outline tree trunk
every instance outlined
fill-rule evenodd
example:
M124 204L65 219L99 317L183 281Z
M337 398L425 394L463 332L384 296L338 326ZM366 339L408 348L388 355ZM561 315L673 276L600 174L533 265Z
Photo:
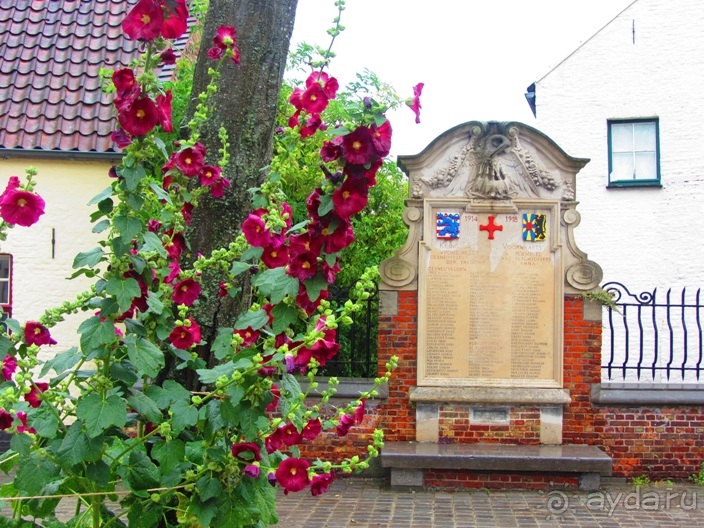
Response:
M261 185L266 174L261 169L270 163L272 152L272 141L278 100L294 23L297 0L210 0L203 31L203 35L195 70L189 116L194 113L197 95L205 89L209 79L207 72L214 62L206 56L218 27L222 25L235 26L241 61L240 65L224 64L218 84L219 91L212 97L212 115L202 130L201 139L209 152L208 163L216 162L221 145L217 135L223 125L229 134L231 160L223 174L232 183L223 199L212 199L209 195L203 198L194 211L192 224L186 234L191 249L189 262L199 254L209 255L212 250L228 245L240 233L240 225L250 211L250 196L247 190ZM199 350L200 355L211 365L209 349L219 326L232 326L238 314L249 307L247 291L248 284L243 285L245 294L234 300L228 297L218 299L218 285L222 277L207 273L202 279L203 291L199 307L194 314L201 328L206 345ZM181 379L183 371L175 372L171 364L169 377L178 379L193 391L198 387L195 379Z

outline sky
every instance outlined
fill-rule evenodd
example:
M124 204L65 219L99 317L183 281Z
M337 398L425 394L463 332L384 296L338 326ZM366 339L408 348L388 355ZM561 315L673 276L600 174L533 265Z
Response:
M437 136L456 125L473 120L519 121L535 127L535 120L524 96L527 87L545 75L634 0L502 0L496 1L452 0L348 0L340 22L346 28L334 43L333 50L336 54L328 71L343 85L354 79L355 74L367 68L393 87L402 98L411 97L413 86L423 81L421 124L415 124L413 113L407 108L389 114L394 132L391 156L418 154ZM326 33L337 13L333 0L299 0L291 46L301 41L327 47L331 39Z

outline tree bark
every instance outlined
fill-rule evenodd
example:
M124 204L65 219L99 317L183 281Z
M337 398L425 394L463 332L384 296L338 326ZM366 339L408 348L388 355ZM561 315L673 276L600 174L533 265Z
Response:
M273 136L278 100L294 23L297 0L210 0L194 75L191 103L188 114L193 116L198 96L209 83L208 69L215 63L206 56L218 27L222 25L235 26L241 61L240 65L224 64L218 84L218 92L211 97L212 115L201 131L201 140L209 152L208 163L216 162L221 145L217 132L223 125L229 134L231 160L223 174L232 184L222 199L204 197L195 209L191 225L185 234L190 246L190 262L199 254L208 255L215 249L225 247L238 236L242 222L250 211L250 196L247 190L261 185L266 174L262 170L271 160ZM227 297L218 299L218 285L221 277L206 273L201 282L203 289L200 304L195 313L205 344L198 353L211 365L209 349L219 326L232 326L238 314L250 307L246 292L236 300ZM197 385L195 379L181 379L188 388L195 390ZM172 364L169 376L179 378L183 371L176 373Z

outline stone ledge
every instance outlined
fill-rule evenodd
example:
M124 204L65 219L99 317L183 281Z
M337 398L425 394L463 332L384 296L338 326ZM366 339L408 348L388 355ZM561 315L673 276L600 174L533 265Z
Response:
M360 393L368 391L374 386L374 378L364 378L338 377L339 384L336 387L337 391L333 398L340 398L348 400L353 400L359 397ZM316 377L315 380L320 385L310 393L314 396L319 396L321 391L329 390L328 377ZM383 383L377 388L378 394L375 401L388 399L388 383ZM309 383L307 377L299 379L302 390L306 391Z
M462 403L502 405L515 404L526 404L538 406L545 405L568 405L571 401L568 390L556 388L517 388L495 387L417 387L410 395L410 401L415 402Z
M591 386L591 400L593 404L604 406L634 406L653 405L670 406L687 405L704 406L704 386L699 384L657 384L635 383L598 383Z

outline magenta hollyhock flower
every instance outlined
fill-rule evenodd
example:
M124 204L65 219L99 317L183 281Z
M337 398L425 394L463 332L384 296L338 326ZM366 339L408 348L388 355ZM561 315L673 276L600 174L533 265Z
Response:
M266 247L272 244L274 240L270 231L266 226L264 221L259 214L251 213L245 220L242 225L242 231L248 243L253 246L258 247Z
M230 288L230 284L225 282L219 282L218 298L222 298L228 295L228 289Z
M306 232L300 234L289 236L289 256L297 256L306 253L311 253L317 257L320 253L323 241L318 237L313 237L310 233Z
M368 201L368 184L366 179L357 179L348 177L339 188L333 192L332 199L336 214L343 219L347 219L363 210Z
M2 374L5 381L10 381L13 375L17 368L17 363L14 357L10 355L6 355L3 360L2 367Z
M301 443L303 437L296 427L293 423L289 423L281 427L281 435L283 444L289 447L296 445Z
M25 341L27 345L35 345L39 346L46 345L53 345L58 343L52 338L48 329L39 323L30 321L26 323L24 330Z
M214 60L219 60L224 54L224 50L221 48L216 47L212 47L207 51L207 55L209 59Z
M301 112L302 111L298 110L291 116L290 116L287 123L288 127L293 129L299 125L299 120Z
M213 42L215 46L224 50L230 47L233 47L236 43L236 31L235 27L231 26L220 26L217 30Z
M204 165L204 160L206 152L204 144L197 143L192 147L188 147L176 153L175 160L176 167L186 176L189 177L197 176L202 170Z
M315 342L315 344L310 348L312 356L320 363L320 366L324 366L328 361L336 356L339 351L340 347L339 343L336 342L336 329L328 329L324 331L324 337Z
M311 480L311 494L314 496L318 496L323 494L327 492L334 479L334 475L331 473L322 473L324 474L315 475Z
M301 432L303 439L312 441L321 433L322 429L322 424L319 418L315 418L308 421L304 427Z
M298 349L295 359L295 365L298 369L303 376L305 374L309 364L312 357L311 349L303 347Z
M311 114L319 114L325 110L329 102L329 99L322 86L318 83L314 83L301 94L301 105L302 109Z
M49 384L42 382L35 382L31 387L29 393L24 394L24 399L28 402L31 407L36 408L41 405L42 401L39 395L44 392L49 388Z
M416 117L415 121L417 124L420 123L420 109L422 108L420 102L420 97L425 83L418 83L413 89L414 97L406 102L406 104L413 111Z
M159 123L165 132L169 133L173 131L172 114L172 94L170 90L167 90L165 94L161 94L157 95L156 102Z
M18 176L11 176L9 180L6 188L0 197L0 217L9 224L18 225L25 227L29 227L37 222L39 218L44 213L45 201L38 195L28 191L19 189L20 184Z
M349 246L354 240L354 233L349 219L336 219L337 221L330 221L327 226L321 230L321 234L324 238L324 251L329 254L336 253Z
M221 177L221 170L219 167L211 165L204 165L199 175L199 180L201 185L208 186L212 185L216 181Z
M183 217L186 224L190 226L192 222L192 215L194 208L193 203L189 202L184 202L184 203L181 209L181 213Z
M362 398L360 401L360 405L356 408L354 413L355 423L357 424L361 424L363 420L365 414L366 404L366 399Z
M302 253L292 256L289 251L289 261L286 268L286 273L302 282L311 278L317 273L317 258L316 254L310 252L306 253Z
M240 347L246 348L256 343L259 338L261 334L258 330L254 330L251 326L245 329L235 330L233 333L243 338L243 342Z
M181 273L181 269L178 261L175 260L168 264L170 271L169 275L164 279L164 283L169 284L173 283L180 274Z
M169 335L169 339L172 345L177 348L183 350L188 350L192 346L199 343L201 340L201 332L199 327L195 320L189 316L188 321L190 325L177 326Z
M305 311L308 316L309 316L315 313L322 300L329 299L329 291L326 289L322 289L317 299L311 301L304 284L299 284L299 291L296 298L297 305Z
M327 259L323 260L321 267L321 271L329 285L335 283L336 275L341 271L340 264L340 259L339 255L336 259L335 263L332 267L328 264Z
M19 411L21 412L17 412L17 418L21 421L21 425L17 427L17 433L27 433L36 434L36 429L27 426L27 413Z
M173 229L170 229L165 232L165 234L170 237L169 242L165 243L164 246L170 259L174 260L178 260L180 258L181 254L186 247L186 243L185 238L181 232L173 234Z
M321 147L320 155L325 163L332 162L340 158L342 154L342 136L339 136L330 141L324 141L322 149Z
M132 139L122 128L118 128L111 133L111 139L120 149L124 149L132 143ZM115 173L115 178L117 175Z
M266 410L268 412L274 412L276 409L280 400L281 393L279 387L273 384L271 388L271 391L273 398L272 402L267 405Z
M353 164L364 165L371 162L376 153L372 139L372 135L370 129L365 126L359 126L352 132L344 136L342 141L343 155L346 161Z
M168 48L160 54L160 58L163 64L168 65L172 65L176 63L177 57L173 49L174 48Z
M0 409L0 430L5 430L11 427L13 422L13 419L11 414L3 409Z
M161 30L162 36L167 39L176 39L185 33L187 26L187 20L189 15L185 0L167 0L161 3L164 14L164 21Z
M201 293L201 285L192 278L188 278L179 282L174 285L174 291L172 295L172 300L178 305L183 305L190 306L197 300Z
M233 457L243 462L261 461L262 459L259 446L253 442L244 442L240 443L236 443L232 445L231 450Z
M322 129L322 121L320 115L316 113L317 114L312 114L307 117L304 126L301 127L300 132L301 138L311 137L318 129Z
M355 423L355 419L353 415L348 414L344 414L339 418L339 423L336 428L336 432L338 436L346 436L351 428Z
M261 257L262 262L269 268L275 268L285 266L288 262L288 250L283 241L279 239L274 239L272 243L264 248L264 251Z
M134 71L130 68L123 68L114 72L112 76L112 81L116 89L116 97L120 100L126 100L130 101L136 98L140 94L141 90L134 74Z
M299 87L293 89L289 99L290 104L294 106L297 110L302 110L302 101L301 97L304 91Z
M271 454L276 451L280 449L283 444L283 436L282 429L283 428L279 427L271 434L265 438L265 448L268 454Z
M228 178L221 176L210 186L210 193L213 198L221 198L224 196L226 189L230 187L230 181Z
M121 127L132 136L141 136L145 135L153 129L159 121L159 114L156 104L148 96L141 96L133 101L129 106L122 111L118 111L118 121Z
M386 120L382 125L378 126L375 124L371 126L371 132L372 142L378 156L383 157L387 156L390 152L392 131L390 121Z
M140 0L127 15L123 20L122 25L123 30L128 37L133 40L141 40L150 41L160 36L164 21L163 12L160 2L153 0Z
M252 464L245 466L245 467L243 471L245 475L251 478L258 478L260 474L260 468L258 464Z
M305 460L291 457L282 461L275 473L277 482L284 488L285 495L291 492L297 492L302 490L309 484L308 469L311 465Z
M339 89L339 83L334 77L330 77L326 72L315 71L310 74L306 81L306 88L309 88L315 84L320 84L329 100L335 98L337 90Z

